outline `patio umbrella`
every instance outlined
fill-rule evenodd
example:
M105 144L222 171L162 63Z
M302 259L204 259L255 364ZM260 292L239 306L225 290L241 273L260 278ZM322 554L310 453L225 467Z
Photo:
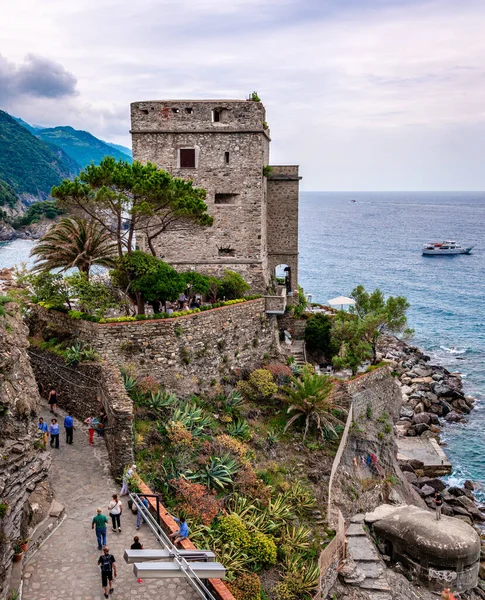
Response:
M328 301L328 304L332 306L333 305L340 305L342 311L344 306L352 306L356 304L355 300L352 299L348 297L343 296L339 296L337 297L332 299Z

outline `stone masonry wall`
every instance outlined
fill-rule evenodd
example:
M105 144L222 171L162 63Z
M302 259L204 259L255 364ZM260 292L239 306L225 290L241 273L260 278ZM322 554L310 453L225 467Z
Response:
M202 390L230 375L236 369L243 367L253 368L264 356L278 351L278 337L275 317L267 317L264 311L264 298L171 319L108 324L99 324L69 319L67 315L35 306L30 320L32 334L59 338L66 335L81 339L90 344L110 363L119 367L133 368L137 374L143 376L150 375L170 390L180 394L188 394Z
M63 358L44 350L34 347L29 350L31 362L37 381L43 385L47 397L50 386L54 385L59 394L59 407L70 412L77 420L83 420L92 415L99 415L101 408L105 410L108 422L104 437L108 452L113 476L118 478L122 475L124 467L134 461L132 442L133 405L125 390L118 368L105 362L85 364L81 363L75 368L66 366Z
M358 420L365 417L367 412L367 408L371 407L372 415L377 418L386 412L392 418L396 417L399 412L402 400L400 390L390 373L390 368L386 366L377 369L369 373L363 374L348 382L347 388L352 397L354 416L354 420Z
M226 268L238 272L251 284L253 291L264 292L267 285L266 210L266 179L261 172L269 159L269 137L263 127L265 116L264 107L259 103L240 101L161 101L133 103L131 107L133 155L136 160L153 163L176 176L193 181L195 186L206 189L208 210L215 220L213 226L204 228L191 226L187 229L177 229L165 232L155 243L157 255L179 270L194 269L205 274L221 276ZM196 168L180 168L179 150L183 148L194 148L196 155ZM212 110L220 111L220 121L213 123ZM146 251L145 239L139 234L139 246Z
M273 166L273 170L267 182L267 231L268 265L269 271L272 275L277 265L286 264L291 268L291 289L294 291L298 289L298 216L299 182L298 166Z

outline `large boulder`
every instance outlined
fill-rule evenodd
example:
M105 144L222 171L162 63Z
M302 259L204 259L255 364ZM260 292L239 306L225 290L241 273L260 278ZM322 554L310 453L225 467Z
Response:
M424 433L429 430L429 426L427 424L423 423L418 423L413 426L413 428L418 436L422 435Z
M442 480L438 478L420 477L418 480L418 485L421 487L425 485L432 487L436 491L440 492L446 489L446 485Z
M429 425L431 421L431 417L428 413L422 412L424 413L415 414L412 419L413 424L423 424Z
M428 496L430 496L434 495L435 491L435 489L434 488L426 484L422 486L419 491L420 495L425 498Z
M448 491L449 494L455 497L459 497L464 495L465 494L463 489L456 486L450 486L447 491Z
M402 473L403 474L405 478L409 483L413 484L417 484L418 482L418 478L414 472L406 471Z
M463 416L459 414L454 410L450 411L445 417L445 420L449 422L460 422L463 418Z

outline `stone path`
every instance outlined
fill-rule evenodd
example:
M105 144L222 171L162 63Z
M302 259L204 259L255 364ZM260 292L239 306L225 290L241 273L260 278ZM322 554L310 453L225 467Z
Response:
M364 515L354 515L346 532L347 540L347 554L353 561L356 567L356 571L351 579L345 579L346 583L357 586L363 590L368 591L370 600L391 600L390 591L390 587L385 577L385 566L374 544L367 534L364 528Z
M91 529L91 522L99 505L108 517L107 508L112 494L121 491L110 475L107 453L102 438L96 437L94 449L88 445L87 430L83 427L74 431L74 445L66 445L64 431L61 426L60 449L49 449L54 459L49 478L57 500L64 505L67 516L60 526L24 566L23 591L22 600L104 600L100 572L97 563L99 555L95 534ZM146 548L160 548L159 544L145 524L136 532L136 518L129 510L123 497L122 533L113 533L109 525L107 539L108 545L117 562L118 576L114 582L115 592L109 597L121 600L135 599L140 600L200 600L196 594L184 579L149 580L138 583L133 573L133 566L125 563L123 559L123 551L131 545L134 535L138 535ZM43 417L50 423L50 413L44 406ZM59 421L63 423L63 416L59 415Z
M447 475L451 472L452 466L443 450L433 438L413 437L397 437L396 441L398 449L397 459L407 461L415 459L424 462L423 470L426 475L431 477Z

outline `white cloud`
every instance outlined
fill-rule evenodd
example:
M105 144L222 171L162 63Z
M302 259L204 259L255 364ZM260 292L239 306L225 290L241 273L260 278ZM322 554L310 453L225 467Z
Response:
M482 0L454 1L417 0L404 2L308 0L233 0L223 3L218 0L140 0L136 5L126 0L83 0L82 4L58 0L19 0L3 9L1 52L12 62L19 63L27 52L58 62L78 79L79 96L58 102L48 98L35 103L24 100L6 108L24 119L49 125L70 124L114 141L129 143L129 103L134 100L182 97L243 97L255 88L266 104L273 137L273 157L279 162L301 162L307 189L370 189L435 187L484 188L485 176L477 166L475 152L483 138L485 114L485 5Z

